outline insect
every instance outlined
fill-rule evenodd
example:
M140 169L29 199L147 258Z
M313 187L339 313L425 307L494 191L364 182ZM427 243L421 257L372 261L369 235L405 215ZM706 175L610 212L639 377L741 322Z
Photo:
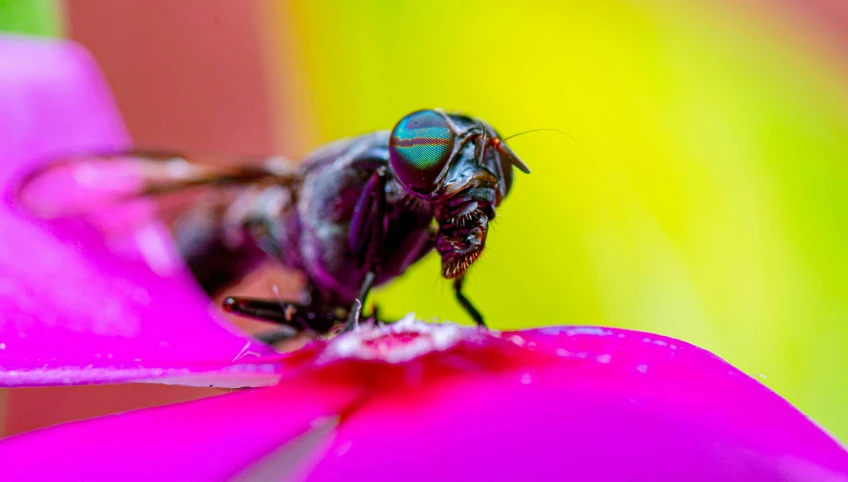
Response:
M301 300L283 301L228 296L222 305L226 311L276 323L293 329L326 333L337 327L352 328L371 289L398 276L433 249L441 256L442 276L452 280L456 299L477 325L485 326L484 318L463 292L464 275L484 249L489 225L513 184L513 166L526 174L530 171L488 123L468 116L430 109L413 112L402 118L391 131L380 131L337 141L310 153L299 164L277 158L260 163L218 164L176 154L138 151L71 156L38 169L24 180L20 193L25 205L52 216L96 212L111 202L154 198L173 213L170 229L180 254L201 286L211 295L221 294L269 257L303 273L307 281ZM78 193L74 199L56 199L35 195L26 197L27 190L52 174L87 183L109 202Z

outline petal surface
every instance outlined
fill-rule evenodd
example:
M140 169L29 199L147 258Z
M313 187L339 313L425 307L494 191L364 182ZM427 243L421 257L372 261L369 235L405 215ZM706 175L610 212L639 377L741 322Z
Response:
M84 473L89 480L108 480L124 474L147 480L172 473L194 480L414 480L771 481L848 481L848 452L839 443L775 393L712 354L678 340L640 332L591 327L560 327L502 333L455 327L404 323L393 327L365 329L312 344L286 358L291 376L276 387L48 428L0 442L5 472L19 476L56 477ZM30 457L45 457L45 446L55 464L35 470Z

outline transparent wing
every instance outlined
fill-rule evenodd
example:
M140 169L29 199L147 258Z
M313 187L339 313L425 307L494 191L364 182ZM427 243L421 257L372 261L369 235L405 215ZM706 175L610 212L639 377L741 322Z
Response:
M252 186L274 184L290 187L298 179L298 171L295 165L281 158L235 162L231 159L213 156L188 156L176 153L137 150L111 153L91 153L72 155L45 164L28 174L19 185L16 198L26 212L45 219L94 216L118 207L124 208L135 202L155 202L161 211L179 211L204 196L220 200L227 192Z

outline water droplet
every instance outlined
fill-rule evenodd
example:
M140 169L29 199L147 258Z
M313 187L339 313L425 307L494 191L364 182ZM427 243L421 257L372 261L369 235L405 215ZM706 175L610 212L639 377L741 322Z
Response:
M648 369L648 366L643 364L641 364L636 367L637 371L638 371L643 374L646 374Z

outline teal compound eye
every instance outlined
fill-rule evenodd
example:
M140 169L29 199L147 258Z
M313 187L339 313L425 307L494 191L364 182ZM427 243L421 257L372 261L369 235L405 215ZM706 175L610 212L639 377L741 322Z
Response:
M391 168L402 184L412 189L421 190L431 187L451 156L455 140L455 135L444 116L434 110L422 110L408 115L398 122L392 132L389 144Z

